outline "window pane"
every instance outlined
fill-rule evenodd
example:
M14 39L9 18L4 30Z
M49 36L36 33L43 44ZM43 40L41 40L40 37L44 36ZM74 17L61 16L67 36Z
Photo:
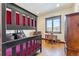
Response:
M56 17L58 18L54 18L53 21L53 32L60 32L60 17Z
M48 20L47 21L47 30L48 32L52 32L52 20L50 19Z

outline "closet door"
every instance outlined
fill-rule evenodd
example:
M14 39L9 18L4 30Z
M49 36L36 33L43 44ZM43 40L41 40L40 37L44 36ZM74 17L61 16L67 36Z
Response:
M74 56L75 55L79 55L79 13L73 13L75 14L71 14L67 15L67 36L65 37L67 37L66 41L67 47L67 55Z

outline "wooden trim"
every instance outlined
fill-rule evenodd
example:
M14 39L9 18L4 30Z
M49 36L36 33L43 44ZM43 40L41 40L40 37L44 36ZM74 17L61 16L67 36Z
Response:
M77 13L66 14L66 16L72 15L70 16L77 14L79 14L79 12L75 12Z
M65 45L65 42L63 41L59 41L59 43L64 43ZM41 39L43 40L47 40L49 39L43 38ZM58 40L58 39L57 38L57 40Z
M70 50L74 52L79 52L79 49L71 48L67 48L65 49Z
M65 42L61 41L58 43L64 43L65 45Z

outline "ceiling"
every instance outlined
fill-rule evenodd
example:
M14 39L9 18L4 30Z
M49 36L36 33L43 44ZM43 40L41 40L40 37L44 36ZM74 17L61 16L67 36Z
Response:
M55 10L57 8L63 7L67 5L67 6L71 4L67 3L59 3L61 4L55 3L14 3L25 9L37 15L38 15L48 12L52 10ZM59 5L60 5L60 6L59 7Z

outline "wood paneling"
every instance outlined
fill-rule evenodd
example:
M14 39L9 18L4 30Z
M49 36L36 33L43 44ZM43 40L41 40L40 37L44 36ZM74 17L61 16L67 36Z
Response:
M66 38L67 44L66 42L67 46L67 55L71 56L78 55L79 55L79 13L72 13L74 14L67 15L67 40Z

